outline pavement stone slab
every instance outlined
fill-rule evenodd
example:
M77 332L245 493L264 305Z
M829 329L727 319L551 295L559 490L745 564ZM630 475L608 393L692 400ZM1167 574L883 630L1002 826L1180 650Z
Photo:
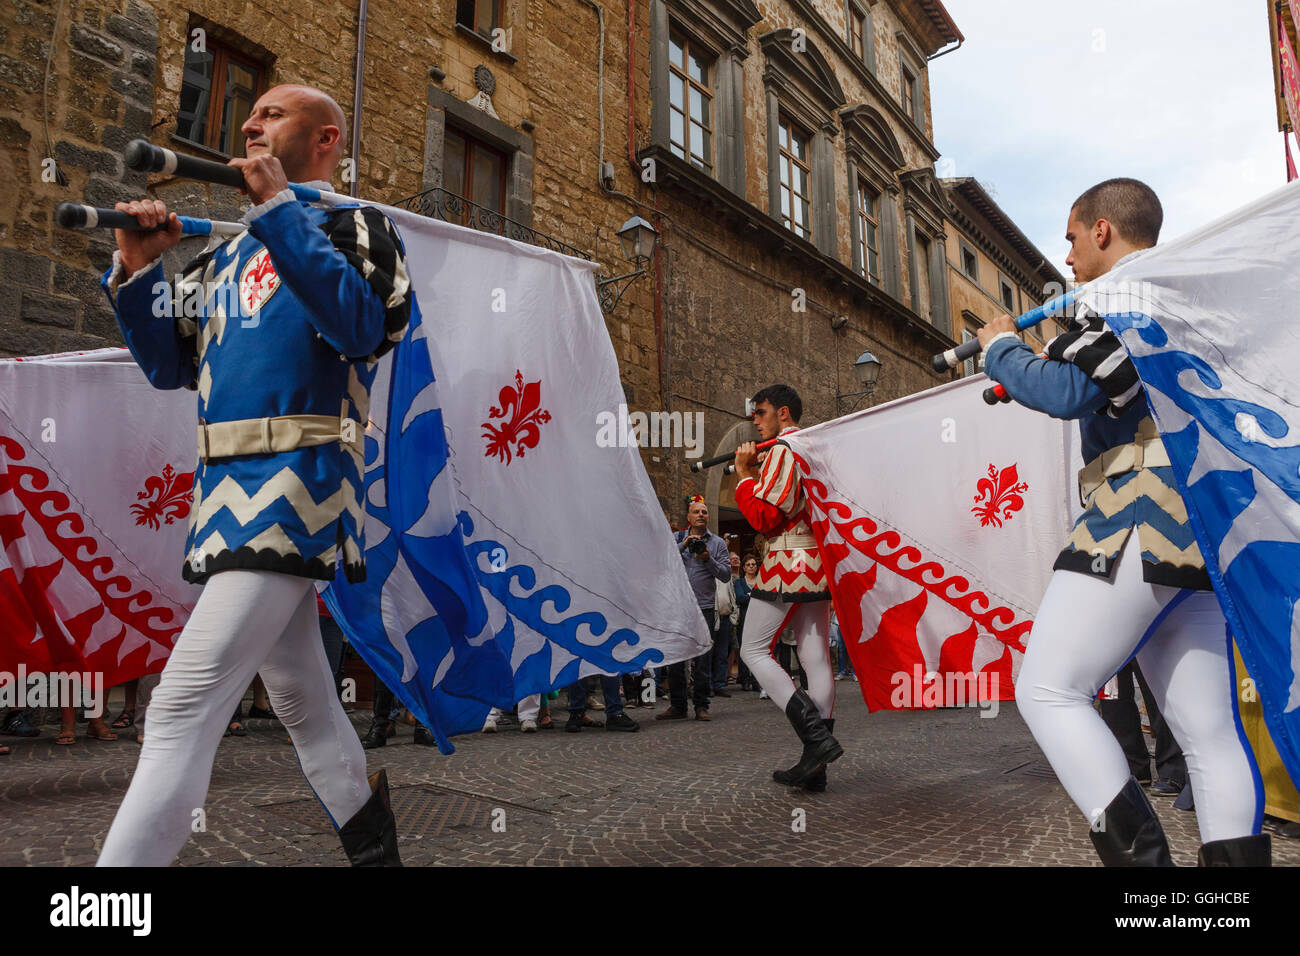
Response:
M820 795L783 787L770 780L771 770L794 763L799 745L783 715L768 701L744 691L714 703L711 722L651 720L665 706L630 708L642 731L632 734L594 730L521 734L513 722L496 734L458 736L453 756L414 743L405 724L385 747L367 752L369 770L388 769L404 862L410 866L510 865L749 866L753 865L1036 866L1096 866L1086 824L1063 791L1012 704L1004 703L995 719L982 718L977 708L868 714L855 686L840 687L836 731L846 754L829 769L830 787ZM213 770L204 832L193 834L177 860L182 866L339 866L346 861L323 809L316 803L282 727L270 720L248 720L248 737L222 739ZM0 866L81 866L93 864L132 774L139 750L132 737L55 747L48 725L39 739L3 738L13 752L0 760ZM1178 865L1194 866L1199 841L1194 813L1173 811L1171 798L1153 798ZM1274 838L1274 865L1300 865L1300 842ZM359 734L369 725L367 712L350 715Z

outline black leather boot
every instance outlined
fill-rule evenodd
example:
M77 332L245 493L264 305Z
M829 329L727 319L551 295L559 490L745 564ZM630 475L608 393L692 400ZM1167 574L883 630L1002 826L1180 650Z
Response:
M1215 841L1201 845L1198 855L1198 867L1271 867L1271 837L1267 834L1256 835Z
M1135 779L1131 777L1107 807L1100 820L1096 821L1090 835L1095 848L1104 865L1110 867L1173 867L1166 838L1160 823L1145 793Z
M827 784L826 769L824 765L821 769L805 780L802 786L806 791L815 792L825 792ZM791 786L798 764L786 770L778 770L773 773L774 780ZM826 728L827 732L833 734L835 718L827 718L822 721Z
M365 804L339 829L338 834L352 867L377 866L402 867L398 851L395 822L385 770L381 770L369 777L372 794Z
M777 771L772 775L775 781L794 786L804 785L828 764L841 756L844 751L831 734L826 722L821 717L814 703L804 690L796 690L786 707L786 715L795 731L804 745L803 753L798 764L786 771Z
M803 789L809 792L824 792L827 788L827 769L824 765L821 770L815 773L804 782ZM828 732L833 735L835 720L834 718L824 718L823 722Z
M390 734L391 721L374 718L370 727L361 742L363 749L371 749L385 746L387 738Z

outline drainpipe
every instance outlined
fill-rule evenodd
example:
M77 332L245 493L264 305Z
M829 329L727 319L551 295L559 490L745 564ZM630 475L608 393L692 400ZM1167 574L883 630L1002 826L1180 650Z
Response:
M349 192L350 196L357 197L359 189L359 162L360 136L362 116L363 76L365 40L368 0L359 0L359 18L357 32L357 43L352 124L351 157L353 162L353 174Z
M964 37L957 42L957 43L946 48L927 58L927 62L930 62L957 50L961 47L964 41Z
M598 95L599 139L597 173L597 185L604 189L604 178L605 120L603 96L603 59L605 34L603 18L603 9L592 0L582 0L594 10L597 16L599 33L598 48Z
M637 0L628 0L627 48L628 58L628 111L627 115L629 160L633 168L639 172L639 166L635 158L634 135L635 45L635 10Z

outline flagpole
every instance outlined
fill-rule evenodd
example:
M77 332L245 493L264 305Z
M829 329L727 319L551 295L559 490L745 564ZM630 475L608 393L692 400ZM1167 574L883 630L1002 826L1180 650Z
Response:
M736 451L731 453L692 463L689 469L693 472L699 472L711 467L721 464L732 462L736 456ZM756 451L763 451L773 446L779 442L781 438L777 437L757 444Z
M1037 325L1046 319L1062 315L1074 302L1077 290L1073 290L1021 315L1014 320L1018 330L1024 330ZM937 372L943 372L956 367L964 361L977 355L982 349L978 339L972 339L954 348L932 356L932 367Z

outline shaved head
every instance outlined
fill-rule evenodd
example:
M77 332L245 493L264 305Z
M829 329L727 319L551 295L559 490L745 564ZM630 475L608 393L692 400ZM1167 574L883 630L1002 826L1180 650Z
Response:
M268 151L280 159L287 174L294 181L329 180L348 148L346 116L338 103L324 91L301 84L282 84L269 89L258 99L242 129L246 137L245 153L251 157Z
M337 155L341 158L346 151L347 133L347 120L344 112L335 100L328 94L316 88L298 84L283 84L270 89L263 95L267 98L294 99L311 116L316 127L333 126L338 128L339 132Z

